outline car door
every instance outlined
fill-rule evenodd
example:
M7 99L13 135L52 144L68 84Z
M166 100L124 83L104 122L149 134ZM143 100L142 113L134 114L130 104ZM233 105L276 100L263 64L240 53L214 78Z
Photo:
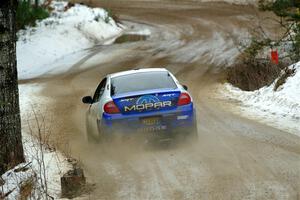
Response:
M88 120L93 133L94 134L97 136L98 134L98 125L97 123L99 119L100 121L102 114L102 108L100 104L101 97L102 97L105 90L106 85L107 81L107 78L104 78L100 83L97 88L93 96L93 101L89 108L88 113Z

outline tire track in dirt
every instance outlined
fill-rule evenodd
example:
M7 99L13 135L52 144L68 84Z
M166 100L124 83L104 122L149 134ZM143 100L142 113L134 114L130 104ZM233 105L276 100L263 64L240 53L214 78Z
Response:
M49 99L44 107L49 111L45 114L53 117L54 123L52 128L54 142L62 140L68 144L68 148L64 144L58 147L63 151L70 151L71 155L78 159L82 162L89 181L96 183L96 189L91 195L91 199L298 199L300 189L300 138L248 119L242 118L227 111L223 103L214 98L214 86L222 78L222 74L212 73L222 69L225 61L235 55L233 37L238 37L251 27L250 22L250 17L256 17L257 12L253 7L231 5L220 3L205 3L173 1L154 2L144 1L89 1L94 5L98 5L110 8L123 19L142 23L150 28L153 33L148 40L140 42L119 44L107 46L104 50L102 46L93 48L93 56L76 66L77 70L63 75L34 81L46 86L39 95ZM189 143L172 148L145 150L136 143L119 143L92 145L84 141L85 124L84 116L86 106L81 104L81 97L92 93L101 79L108 73L139 67L156 67L162 66L167 68L175 74L183 83L188 85L195 99L198 115L199 141L195 143ZM111 58L103 63L103 55ZM93 63L87 63L93 59Z

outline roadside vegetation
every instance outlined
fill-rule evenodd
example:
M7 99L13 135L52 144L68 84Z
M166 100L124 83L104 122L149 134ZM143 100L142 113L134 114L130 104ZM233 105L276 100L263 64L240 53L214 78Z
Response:
M17 30L22 29L24 29L27 25L32 26L34 26L37 20L41 20L46 18L49 17L49 13L47 9L45 8L48 6L44 5L40 5L38 1L35 2L35 4L32 4L31 0L20 0L18 3L17 7L16 16L16 22Z
M283 84L288 77L293 75L294 69L288 69L288 66L299 61L300 59L300 1L290 0L276 0L271 2L266 0L259 0L259 9L262 11L267 11L272 12L278 17L274 21L279 24L283 31L282 35L279 38L275 39L268 37L264 31L264 27L257 27L258 32L251 38L251 42L247 45L241 45L242 53L235 65L228 69L227 74L227 81L233 85L243 90L250 91L256 90L264 86L268 86L278 78L274 91L282 84ZM278 49L285 49L279 53L279 61L275 62L268 56L266 56L266 52Z
M233 85L245 91L253 91L265 86L267 86L273 83L275 79L277 79L280 74L282 69L284 68L282 63L278 64L274 64L269 61L265 60L255 60L257 59L250 60L246 60L248 59L237 62L233 67L232 67L227 70L227 81Z
M23 73L29 76L38 76L50 69L58 69L56 65L48 66L44 69L44 64L49 64L55 60L80 50L92 47L99 41L120 34L122 30L109 16L114 15L100 8L91 8L83 5L69 3L65 1L59 1L45 0L42 5L36 0L20 0L16 1L5 1L6 3L0 4L0 46L4 47L0 54L0 68L3 72L4 79L0 78L0 112L0 199L57 199L61 197L74 197L78 195L90 193L94 186L87 183L82 170L78 161L70 157L67 143L60 139L52 140L51 131L46 119L39 113L35 113L31 101L30 93L33 89L32 85L19 85L22 108L23 113L30 113L22 119L23 125L21 130L20 114L17 84ZM59 145L66 150L63 154L55 150ZM17 24L19 32L17 42L16 27L13 22ZM33 115L27 109L31 104ZM17 78L16 67L17 61L19 74ZM28 119L28 124L24 123L24 119ZM85 55L85 52L80 52L80 55ZM48 18L46 21L41 19ZM20 50L17 55L16 51Z
M107 16L106 14L104 21L106 22L104 23L109 23L110 19L112 19L118 24L122 24L122 23L118 15L115 14L111 9L107 8L105 9L107 12Z

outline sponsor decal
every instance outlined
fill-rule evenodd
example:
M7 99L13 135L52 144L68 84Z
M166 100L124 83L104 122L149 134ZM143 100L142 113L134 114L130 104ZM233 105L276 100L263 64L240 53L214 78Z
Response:
M172 97L177 95L173 93L169 94L165 94L161 96L165 97Z
M134 100L134 98L126 98L128 99L123 99L119 101L121 102L129 102Z
M160 101L156 96L150 95L144 95L137 99L136 104L141 104L152 103L156 103Z
M170 101L160 101L156 96L150 95L146 95L141 97L137 100L135 105L127 106L124 107L125 112L132 111L141 111L148 110L157 109L165 107L170 107L172 106L172 102Z

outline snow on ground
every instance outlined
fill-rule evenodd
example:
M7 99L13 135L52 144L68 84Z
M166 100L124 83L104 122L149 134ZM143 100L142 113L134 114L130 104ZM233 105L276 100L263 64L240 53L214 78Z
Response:
M20 189L22 184L29 181L33 181L33 190L31 196L32 199L46 199L45 193L47 188L47 194L56 199L60 198L61 190L60 181L60 177L70 169L73 167L69 164L65 157L57 151L51 151L50 149L46 149L45 146L40 146L40 142L32 137L30 134L23 132L23 144L24 152L26 159L26 163L23 163L8 171L1 176L5 184L0 187L0 194L6 194L12 191L5 199L21 199L20 194ZM17 169L27 168L27 170L19 170Z
M183 41L173 42L169 45L174 47L167 54L173 56L173 59L178 62L196 62L200 60L205 63L220 66L228 65L233 64L236 58L240 54L234 43L232 39L226 36L219 33L214 33L209 40L207 38L206 40L192 41L188 44ZM161 48L163 48L164 43L162 43Z
M300 62L296 64L289 67L295 67L296 71L295 75L288 78L285 84L279 87L277 91L273 90L276 81L272 84L270 86L264 87L258 90L249 92L238 89L229 84L225 84L225 88L222 86L222 94L229 99L238 100L241 102L241 109L243 113L252 118L261 120L280 129L283 129L300 136L300 70Z
M7 199L20 199L19 195L20 193L20 187L22 183L24 183L34 177L34 173L32 169L30 168L29 168L25 171L27 165L28 167L28 163L21 163L21 164L3 174L1 177L1 181L5 182L3 183L5 184L0 187L0 199L4 198L5 195ZM6 194L11 193L8 195ZM19 170L22 169L24 170Z
M38 93L43 89L43 85L39 83L34 83L30 84L19 84L19 98L21 115L23 124L21 125L25 125L23 120L29 119L28 118L28 117L33 110L33 108L38 111L39 109L39 107L43 107L47 100L45 97L38 96Z
M17 56L19 79L29 79L44 75L63 73L72 67L72 65L90 53L88 49L98 44L104 45L112 43L122 32L124 28L122 25L118 25L110 18L105 10L98 8L93 9L82 5L76 5L64 12L67 2L60 2L52 1L53 10L50 17L37 23L37 27L27 27L27 29L18 32L17 51ZM0 188L0 194L13 190L6 199L17 199L20 192L20 184L25 181L34 176L36 184L34 190L33 199L46 199L43 197L45 190L45 180L47 180L47 193L55 199L58 199L60 195L60 177L71 167L64 156L60 152L54 151L46 145L40 146L40 142L32 135L28 124L35 124L33 109L38 115L47 102L47 99L38 95L43 86L43 84L23 84L19 85L20 97L20 106L22 122L22 127L23 143L27 164L21 164L14 169L16 169L28 164L29 169L26 171L17 172L13 169L7 172L1 177L6 183ZM36 127L33 127L32 133L36 131ZM44 165L40 162L44 160Z
M43 141L44 145L40 146L40 141L31 135L38 131L34 126L35 122L33 114L33 108L38 115L43 106L48 101L43 97L37 96L38 92L44 87L40 84L26 84L19 86L20 94L20 105L22 121L22 133L23 145L26 162L19 165L2 175L2 178L6 183L0 187L0 194L2 193L6 194L7 192L12 191L6 199L19 199L20 189L20 185L26 181L30 180L32 177L35 184L32 195L32 199L45 199L45 181L47 181L47 193L55 199L59 199L61 192L60 177L70 169L72 168L71 164L68 162L66 157L59 152L48 146L46 140ZM29 169L25 171L15 171L15 169L19 169L25 166ZM28 128L28 124L31 124L31 130ZM32 130L33 133L29 132Z
M54 9L51 13L50 17L37 23L36 27L29 27L25 30L18 31L17 52L18 74L20 79L28 79L37 77L46 73L58 70L63 66L65 71L68 65L60 66L67 61L57 61L69 56L68 61L76 63L73 60L80 60L85 54L84 50L94 46L96 44L108 44L112 42L114 38L120 35L123 29L120 25L116 24L113 19L109 17L107 12L103 9L99 8L90 8L86 6L77 4L66 11L64 11L67 4L66 2L60 2L54 1L51 5Z

